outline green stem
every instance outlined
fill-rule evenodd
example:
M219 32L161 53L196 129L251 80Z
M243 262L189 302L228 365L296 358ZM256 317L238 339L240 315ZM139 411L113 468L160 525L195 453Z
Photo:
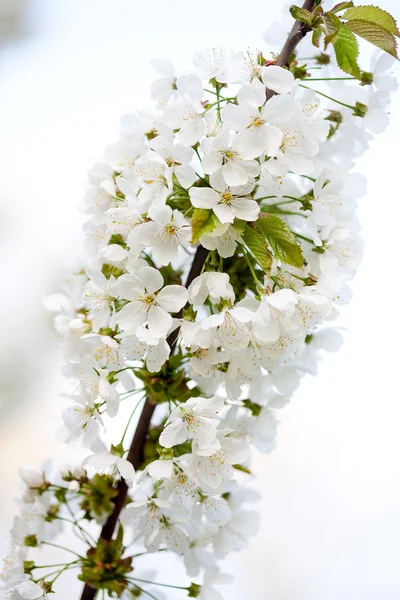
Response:
M279 196L273 195L269 195L271 196L267 196L259 198L255 198L255 199L257 202L260 201L267 199L277 198Z
M123 443L128 430L129 426L134 415L138 407L142 401L144 397L142 397L137 403L130 415L120 442L121 446Z
M350 109L355 110L355 106L344 103L323 93L319 91L304 85L300 84L299 87L312 90L316 93L330 100Z
M297 175L301 177L305 178L313 182L317 181L316 180L316 179L310 176L302 174L298 174L293 172L288 172L291 174Z
M73 520L63 517L57 517L57 520L63 521L71 524L78 528L82 535L79 535L75 532L78 538L85 543L90 546L95 545L95 544L94 540L90 541L86 535L90 536L89 535L77 522L75 519Z
M145 583L173 589L185 590L189 589L187 587L171 585L147 580L145 580L138 578L130 577L129 580L134 581L132 582L138 581L142 583Z
M307 215L304 214L291 211L287 211L280 209L277 207L274 212L278 214L285 215L291 215L300 217L305 218L307 218Z
M71 553L78 557L78 558L82 560L86 560L85 558L76 552L67 548L63 546L48 542L42 542L42 545L45 545L57 548Z
M295 198L288 200L284 200L274 203L266 205L265 204L266 208L278 206L282 204L288 204L296 202L301 202L297 199L293 199Z
M148 596L154 600L158 600L155 596L146 590L135 583L134 582L135 587L140 590L140 591Z
M307 78L303 81L344 81L346 80L359 81L357 78L353 77L334 77L330 78Z
M204 178L196 172L195 172L198 178L204 182L208 187L210 187L209 182Z
M46 565L35 565L32 570L47 568L63 567L67 565L68 564L70 565L75 563L79 561L74 561L70 563L62 563Z
M258 291L263 292L263 290L259 280L255 272L248 255L247 251L243 245L242 248L243 254L250 270L256 285Z
M201 158L197 147L194 147L194 150L201 164L202 160Z
M304 236L300 234L293 232L296 237L303 240L308 242L314 245L314 243L311 239Z
M182 215L185 217L193 210L194 210L194 207L192 206Z

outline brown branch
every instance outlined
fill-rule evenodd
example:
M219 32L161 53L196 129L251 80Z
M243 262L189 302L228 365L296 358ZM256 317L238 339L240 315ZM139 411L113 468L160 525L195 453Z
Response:
M137 425L127 457L135 469L139 469L143 462L144 458L144 447L147 439L152 417L156 406L148 396L145 403ZM101 531L100 538L107 540L111 540L117 525L120 514L125 504L128 492L128 487L124 479L121 479L118 484L118 494L114 501L114 509L112 513L108 518ZM193 280L200 274L209 251L200 245L195 254L185 286L187 289ZM85 583L81 597L81 600L93 600L96 594L96 590ZM179 327L168 336L167 341L171 348L171 353L173 353L178 339L179 331ZM177 316L182 316L182 310Z
M295 21L291 31L276 61L276 65L282 67L287 65L291 56L299 43L307 34L310 30L308 25L299 21ZM315 4L315 0L305 0L302 8L311 12L313 9ZM271 90L267 89L266 95L269 100L275 93Z

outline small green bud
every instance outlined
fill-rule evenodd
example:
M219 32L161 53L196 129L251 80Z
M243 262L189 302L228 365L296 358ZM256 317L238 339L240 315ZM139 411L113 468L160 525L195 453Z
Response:
M362 103L357 101L354 107L353 115L356 116L363 118L367 114L368 110L368 106Z
M37 547L38 545L38 541L36 535L29 535L25 537L24 541L24 545L28 547Z
M334 123L341 124L343 120L343 117L341 112L340 111L336 111L332 110L328 112L330 113L325 119Z
M111 444L111 448L110 453L116 456L123 457L125 453L123 445L121 443L115 446Z
M197 598L200 594L201 590L201 586L200 585L192 582L189 588L187 588L188 592L188 596L193 598Z
M330 64L331 60L330 55L325 53L321 53L318 55L314 56L314 58L318 64L323 65L325 65Z
M157 137L158 133L156 129L152 129L154 130L150 130L144 134L149 141Z
M54 493L55 497L58 501L60 504L64 504L66 501L67 489L56 489Z
M247 408L252 411L253 416L257 416L256 417L260 415L262 408L262 406L258 404L254 403L248 399L246 399L245 401L244 399L243 405Z
M239 464L235 464L234 463L233 468L241 472L243 472L250 475L252 471L243 465Z
M325 248L322 246L314 246L316 247L312 248L312 251L316 253L323 254L325 253Z
M193 305L190 305L189 308L183 310L182 316L184 320L189 321L196 321L197 311L194 310Z
M54 504L49 506L45 520L48 522L51 522L57 519L60 508L59 504Z
M373 73L364 71L362 71L361 74L361 85L368 85L372 84L374 78L373 77Z
M34 561L24 561L23 563L24 573L30 575L32 571L35 567L35 565Z
M41 581L41 587L43 588L44 592L48 594L50 593L54 593L52 587L52 582Z

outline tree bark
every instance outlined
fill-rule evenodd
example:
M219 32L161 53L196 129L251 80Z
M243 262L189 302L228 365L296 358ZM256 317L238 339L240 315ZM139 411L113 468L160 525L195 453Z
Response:
M282 67L287 65L290 57L299 43L307 34L310 30L309 25L296 20L281 51L275 64ZM311 12L313 9L315 4L315 0L305 0L302 8ZM267 90L267 99L271 98L275 93L271 90Z

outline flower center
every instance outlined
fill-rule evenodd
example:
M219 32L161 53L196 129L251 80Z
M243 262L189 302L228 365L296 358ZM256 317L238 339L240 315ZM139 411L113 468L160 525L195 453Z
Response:
M221 194L221 201L225 203L228 203L232 201L232 194L229 192L225 192Z
M144 295L139 298L139 300L145 304L147 306L153 305L156 301L156 294L151 294L147 292Z
M262 120L262 117L256 117L252 122L252 126L259 128L263 126L265 122L263 118Z
M175 224L169 223L171 224L166 225L164 229L167 235L168 235L172 236L176 234L177 228Z

